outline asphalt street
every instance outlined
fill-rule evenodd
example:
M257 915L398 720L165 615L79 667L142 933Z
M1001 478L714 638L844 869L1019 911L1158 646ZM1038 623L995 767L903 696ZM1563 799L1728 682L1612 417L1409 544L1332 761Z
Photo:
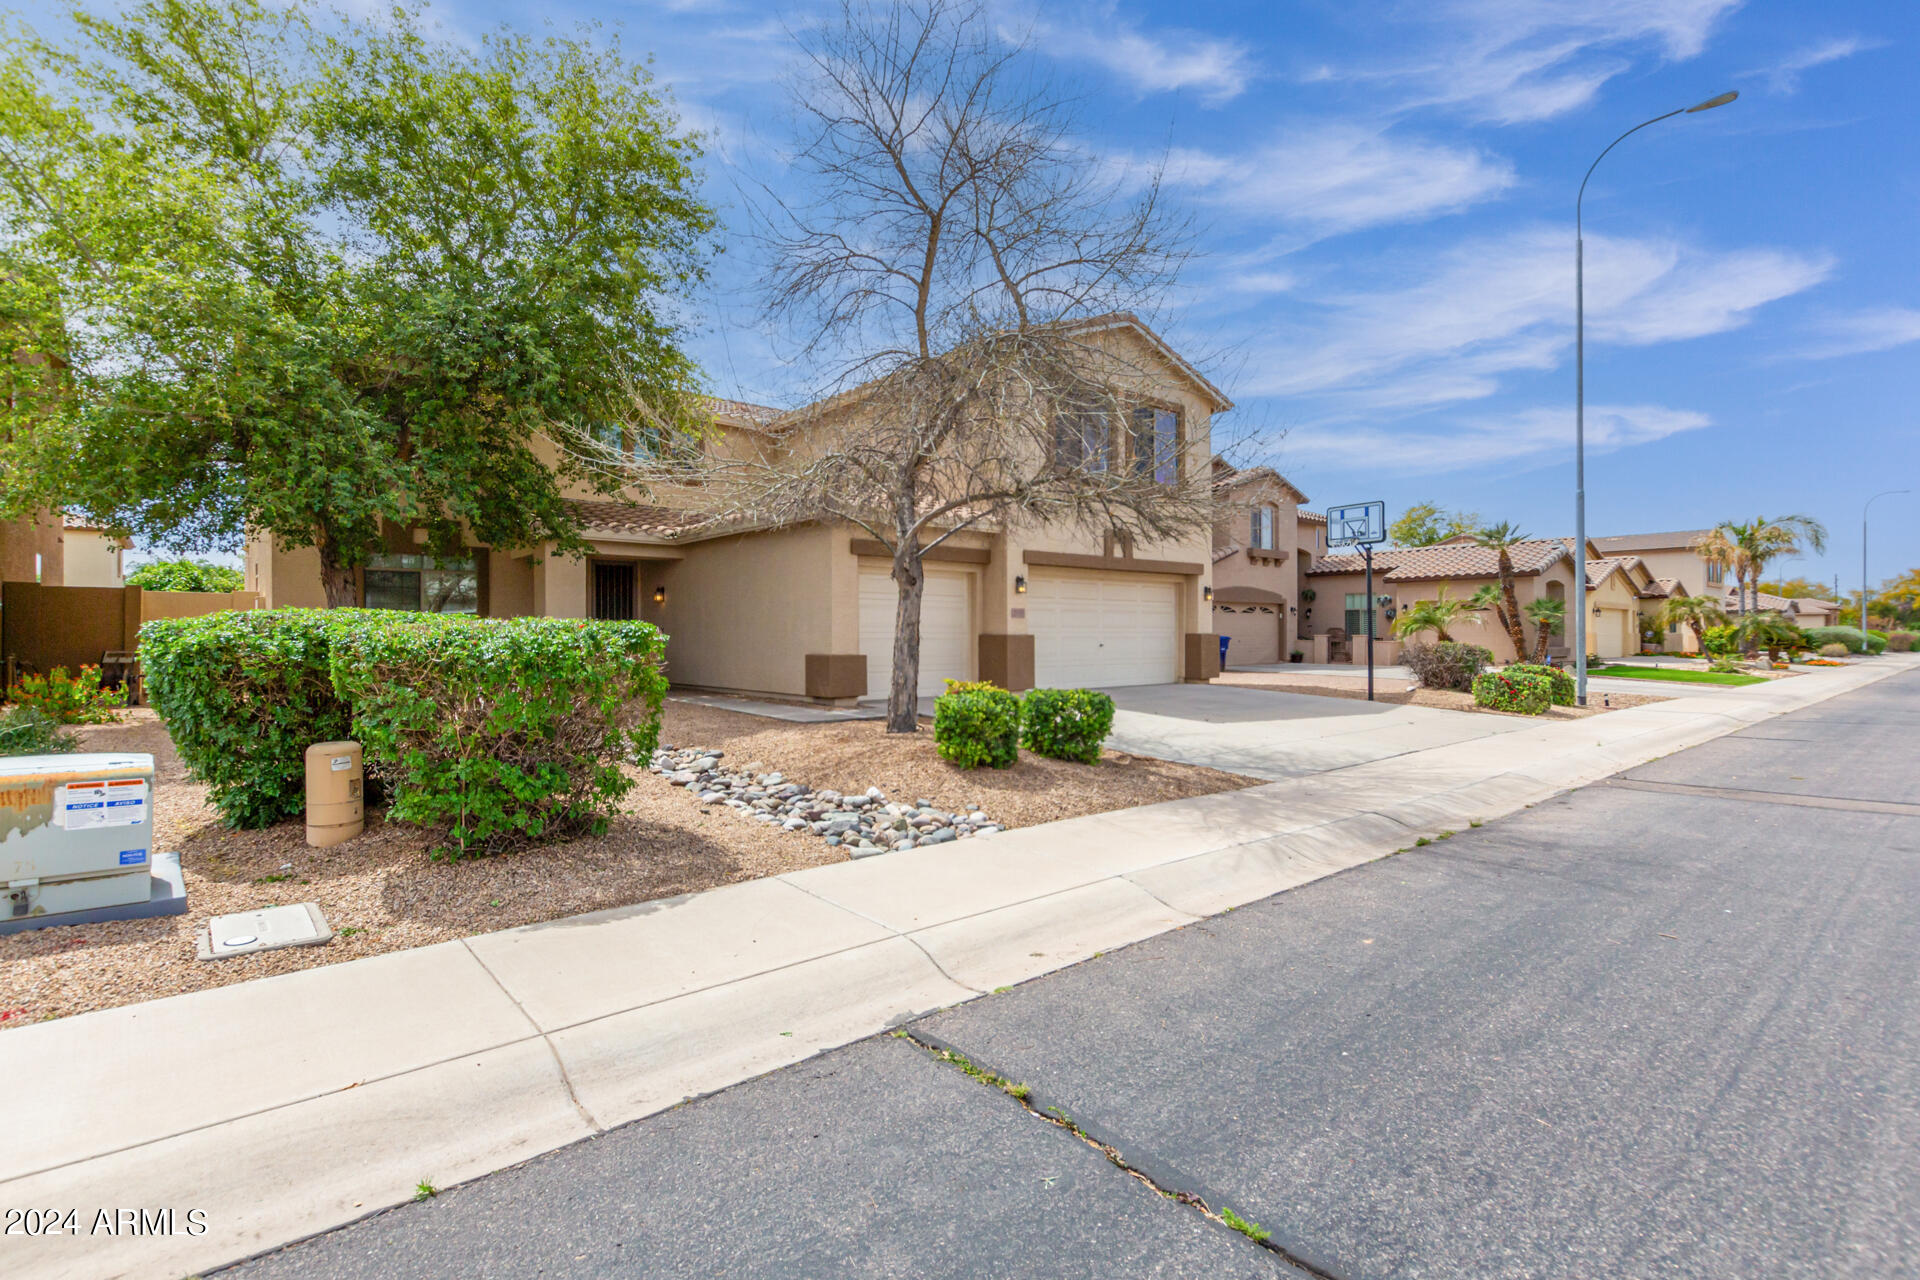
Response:
M225 1272L249 1277L732 1276L1098 1277L1298 1275L1288 1258L1333 1277L1920 1277L1920 784L1914 772L1920 672L1907 673L1489 823L915 1022L907 1031L1033 1090L1030 1105L1064 1113L1120 1160L902 1037L871 1039ZM1271 1232L1274 1253L1219 1222L1223 1207Z

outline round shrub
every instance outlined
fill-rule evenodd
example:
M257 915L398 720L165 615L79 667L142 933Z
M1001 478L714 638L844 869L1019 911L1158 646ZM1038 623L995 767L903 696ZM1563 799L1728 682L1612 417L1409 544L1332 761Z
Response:
M1401 662L1405 664L1424 688L1467 692L1472 688L1475 678L1493 663L1492 652L1484 647L1460 642L1446 641L1433 643L1409 643L1401 650Z
M350 726L350 709L334 689L330 664L332 637L367 616L366 611L286 609L220 612L197 617L149 621L140 631L139 652L148 694L191 776L208 784L210 801L228 825L252 829L300 815L304 807L304 751L313 743L347 738Z
M1578 685L1573 675L1559 668L1540 664L1518 663L1503 668L1504 672L1539 676L1548 680L1551 704L1557 706L1575 706Z
M1722 655L1734 652L1738 645L1737 626L1732 624L1707 627L1702 635L1702 643L1705 653L1709 655Z
M1897 631L1889 634L1887 641L1887 648L1894 652L1909 652L1913 650L1918 637L1913 632L1903 631Z
M603 832L619 800L636 785L621 764L650 757L658 741L661 706L669 684L664 673L664 634L648 623L547 618L484 620L411 613L368 614L333 636L331 665L334 689L352 709L352 733L393 795L388 818L445 828L446 842L435 855L476 856L590 831Z
M1067 690L1033 689L1024 696L1022 711L1022 746L1039 755L1091 764L1098 761L1102 744L1111 730L1115 709L1112 697L1098 691L1083 689Z
M1509 668L1482 673L1473 680L1472 691L1476 704L1487 709L1531 715L1545 714L1551 704L1551 682L1545 677Z
M947 681L948 692L935 699L934 730L936 748L940 757L967 770L985 765L995 768L1008 768L1017 760L1021 715L1020 698L987 682Z
M1859 654L1866 651L1862 644L1860 632L1857 628L1831 626L1810 628L1805 631L1806 643L1821 648L1836 643L1844 646L1848 653Z
M1847 656L1850 651L1844 644L1836 643L1829 643L1821 646L1818 651L1820 656L1826 658L1838 658Z

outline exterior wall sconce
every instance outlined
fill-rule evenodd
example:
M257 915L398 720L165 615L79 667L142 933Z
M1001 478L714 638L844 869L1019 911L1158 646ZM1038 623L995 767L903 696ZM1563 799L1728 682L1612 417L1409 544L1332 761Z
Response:
M1210 585L1203 587L1203 601L1207 603L1211 603L1213 599L1213 590Z
M1027 593L1027 579L1023 576L1016 576L1014 583L1014 590L1016 594L1023 595Z
M652 596L653 602L658 605L666 602L667 594L664 585L657 585L654 590Z

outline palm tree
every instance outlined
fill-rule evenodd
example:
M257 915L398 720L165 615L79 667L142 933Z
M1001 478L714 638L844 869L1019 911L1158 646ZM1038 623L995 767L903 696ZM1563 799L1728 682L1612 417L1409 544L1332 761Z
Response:
M1436 632L1438 640L1444 644L1453 641L1448 628L1460 620L1470 607L1468 600L1451 598L1448 594L1449 583L1443 583L1437 588L1435 599L1412 602L1396 619L1393 628L1396 636L1405 638L1429 630ZM1467 617L1466 621L1477 623L1477 618Z
M1708 627L1724 625L1728 619L1719 602L1706 595L1670 597L1661 608L1657 616L1657 622L1664 630L1685 626L1693 632L1698 650L1704 655L1706 651L1704 632Z
M1496 552L1500 603L1496 611L1512 643L1516 659L1523 658L1527 651L1522 615L1514 589L1514 569L1511 556L1512 547L1530 539L1509 521L1474 529L1471 536L1473 544Z
M1524 609L1526 616L1534 622L1536 627L1536 662L1543 665L1547 662L1551 635L1560 633L1564 627L1567 603L1561 599L1542 597L1529 602Z
M1768 563L1781 557L1798 555L1809 548L1817 554L1825 551L1826 531L1822 523L1807 515L1789 515L1772 518L1760 517L1748 523L1724 522L1695 541L1695 549L1707 560L1734 571L1742 617L1749 616L1758 610L1758 586Z

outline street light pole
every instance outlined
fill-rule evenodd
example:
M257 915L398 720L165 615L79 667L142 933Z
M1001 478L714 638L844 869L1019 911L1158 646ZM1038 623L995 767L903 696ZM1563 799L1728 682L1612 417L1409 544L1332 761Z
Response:
M1584 272L1583 199L1588 181L1602 159L1619 143L1640 130L1683 113L1696 113L1730 103L1738 97L1737 91L1729 91L1687 108L1677 109L1641 122L1618 137L1599 154L1586 172L1576 197L1576 489L1574 594L1576 683L1577 705L1584 707L1587 702L1587 597L1584 460Z
M1868 585L1869 581L1868 564L1868 511L1872 503L1881 497L1899 494L1909 494L1911 490L1892 490L1879 493L1868 499L1863 506L1862 529L1862 582L1860 612L1860 628L1863 653L1868 650Z

